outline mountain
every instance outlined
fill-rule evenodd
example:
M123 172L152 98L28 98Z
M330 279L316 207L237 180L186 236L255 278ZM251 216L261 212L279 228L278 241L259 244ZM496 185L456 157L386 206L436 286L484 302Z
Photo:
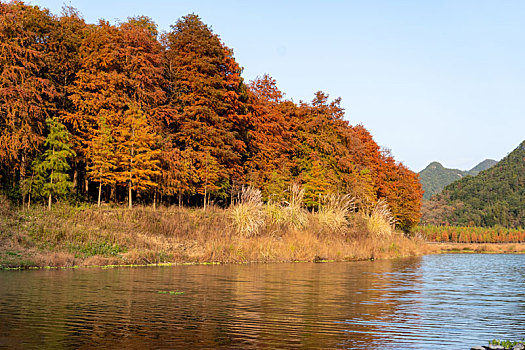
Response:
M423 210L423 223L447 223L453 225L472 225L489 227L497 225L514 228L525 227L525 141L495 165L475 176L467 176L446 186L442 192L431 199Z
M419 173L420 179L424 192L423 199L430 199L433 195L442 191L445 186L468 175L475 175L484 170L488 169L497 163L497 161L490 159L486 159L468 171L446 168L438 162L432 162L424 169Z
M483 161L470 170L468 171L469 175L473 175L474 176L478 174L480 172L488 169L497 164L498 162L494 160L490 159L487 159Z
M443 167L443 165L438 162L432 162L424 169L419 173L420 181L422 185L424 192L423 199L429 199L433 195L440 192L447 185L469 174L467 173L469 172L456 169L451 169Z

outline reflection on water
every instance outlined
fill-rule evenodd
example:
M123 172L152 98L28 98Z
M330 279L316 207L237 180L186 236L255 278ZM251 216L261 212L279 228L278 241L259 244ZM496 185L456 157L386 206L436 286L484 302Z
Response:
M0 348L111 348L134 349L157 348L301 348L398 349L445 348L451 345L458 349L483 344L491 338L525 339L525 255L441 255L419 258L387 261L317 264L313 263L167 267L151 268L89 269L50 271L9 271L0 273ZM161 294L157 291L182 291L183 295Z

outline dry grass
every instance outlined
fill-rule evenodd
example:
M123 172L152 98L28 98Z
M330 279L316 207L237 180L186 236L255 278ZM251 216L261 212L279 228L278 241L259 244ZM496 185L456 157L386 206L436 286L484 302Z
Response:
M365 212L365 217L367 221L367 228L369 233L374 236L379 237L390 237L395 231L395 219L392 214L389 208L387 203L384 199L380 199L371 209Z
M0 267L58 266L63 267L79 265L150 264L168 262L176 263L189 262L267 262L328 260L343 261L404 257L445 252L480 253L525 253L525 244L430 244L420 239L406 237L402 234L394 231L378 234L375 226L370 227L370 217L352 212L349 198L333 199L335 204L330 204L325 213L307 213L303 208L296 206L293 211L301 210L302 222L307 222L306 226L296 225L289 215L289 203L264 205L260 208L265 218L264 225L258 227L257 234L248 234L237 226L230 210L211 207L206 210L174 207L156 209L140 207L131 210L123 208L74 208L66 206L58 206L50 212L42 208L19 210L4 207L0 209L4 214L0 222ZM345 212L338 215L339 225L331 226L325 221L328 210Z
M243 236L247 237L257 235L261 227L265 225L265 214L263 206L262 194L261 191L252 187L242 187L240 195L240 201L230 208L230 215L238 233Z
M393 234L387 239L369 234L366 230L366 221L355 213L348 214L349 202L339 205L340 210L347 211L345 228L338 227L337 233L321 222L318 212L312 215L299 206L289 209L295 203L291 202L262 208L267 222L254 234L248 234L236 225L230 210L211 207L206 210L174 207L157 209L138 207L131 210L123 208L77 208L58 206L50 212L41 207L29 210L11 211L11 221L2 223L9 229L2 233L0 242L0 266L56 266L126 264L150 264L168 262L258 262L309 261L323 259L340 261L398 257L417 255L428 253L428 246L419 240L409 239L400 234ZM272 217L266 214L272 209L278 213ZM309 223L297 226L296 222ZM290 215L293 210L296 214Z
M322 199L323 204L320 209L316 214L318 220L320 225L327 228L334 233L343 233L348 228L349 222L348 217L355 212L355 198L348 195L338 195L332 194L324 196L323 201Z
M525 253L525 243L432 243L428 244L434 247L438 250L443 253L493 253L497 254L512 253Z
M305 227L308 225L308 221L307 212L302 206L304 195L304 189L300 188L300 185L294 184L290 186L287 192L287 198L284 202L284 205L281 205L282 215L284 217L285 223L292 227L296 229L300 229Z

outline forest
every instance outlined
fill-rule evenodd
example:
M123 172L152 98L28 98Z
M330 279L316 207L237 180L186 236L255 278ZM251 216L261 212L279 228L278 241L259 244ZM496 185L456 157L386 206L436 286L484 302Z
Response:
M427 224L460 226L501 227L511 229L521 229L525 226L525 143L524 141L497 164L475 176L467 176L449 185L440 193L436 195L429 201L425 201L422 210L423 214L422 223Z
M312 210L317 210L323 197L332 194L347 194L354 198L358 210L366 210L386 200L399 228L408 231L419 222L422 191L418 176L377 144L363 125L350 125L338 98L331 101L326 93L316 92L310 102L288 100L271 76L263 75L253 81L245 82L242 77L242 70L233 53L198 15L190 14L175 21L168 32L160 32L152 19L140 15L115 24L103 20L89 25L75 9L66 6L59 16L20 1L0 2L0 183L2 193L19 206L45 205L50 208L56 201L121 204L206 206L212 204L227 208L244 186L260 189L265 201L280 201L291 184L299 185L304 190L303 205Z

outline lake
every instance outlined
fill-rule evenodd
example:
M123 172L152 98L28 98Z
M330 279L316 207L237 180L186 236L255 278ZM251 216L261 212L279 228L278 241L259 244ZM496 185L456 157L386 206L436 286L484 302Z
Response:
M337 263L299 263L232 265L211 265L101 269L97 268L54 270L0 271L0 348L25 348L79 349L100 348L140 349L159 348L179 349L208 348L240 349L263 348L432 349L469 349L495 338L520 340L525 338L525 255L458 255L448 254L396 260Z

